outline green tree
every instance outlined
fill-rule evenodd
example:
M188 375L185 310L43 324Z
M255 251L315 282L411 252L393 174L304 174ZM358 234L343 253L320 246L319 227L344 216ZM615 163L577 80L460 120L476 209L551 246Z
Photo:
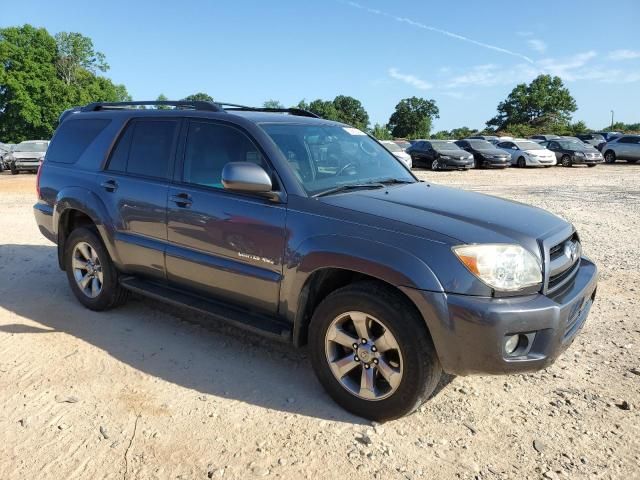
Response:
M369 122L369 116L359 100L349 96L340 95L335 97L333 103L337 116L336 120L363 130L367 129Z
M383 125L376 123L371 131L372 135L379 140L390 140L393 138L391 134L387 125L385 124Z
M165 95L161 93L156 99L156 101L168 101L168 99ZM170 109L171 107L167 105L156 105L156 109L161 110Z
M332 101L325 101L320 99L316 99L308 104L306 104L306 109L325 119L338 121L338 113Z
M59 69L61 65L71 65L69 59L61 61L61 54L67 56L69 52L66 48L61 49L55 38L42 28L37 29L30 25L0 29L0 137L3 141L16 142L28 139L43 139L50 138L57 124L58 117L64 110L73 106L96 101L121 101L130 99L124 86L113 84L109 79L95 74L96 71L107 67L103 57L95 57L94 61L74 53L76 61L71 77ZM58 36L73 44L81 40L74 34Z
M94 50L93 43L91 39L75 32L59 32L55 37L57 52L56 66L61 78L67 86L75 82L79 73L83 70L93 73L95 75L98 71L105 72L109 69L103 53Z
M213 97L212 97L206 93L200 92L193 94L186 97L181 100L188 101L203 101L214 102L214 101Z
M284 109L285 108L283 104L280 101L272 99L269 99L263 103L263 107L266 108L280 109Z
M460 139L467 138L473 135L477 135L477 130L468 128L469 127L464 126L462 127L451 130L450 135L451 133L451 138Z
M511 92L507 98L498 105L498 114L487 122L487 126L492 126L499 130L510 130L516 125L526 125L543 130L560 126L566 126L569 122L572 113L577 110L576 102L559 77L548 75L540 75L529 84L518 84Z
M428 137L431 130L432 122L433 118L439 118L439 110L434 100L429 100L420 98L414 97L403 99L396 105L395 110L389 120L388 125L394 137L410 138L411 139Z
M443 140L451 139L452 137L451 133L450 132L445 130L441 130L431 135L429 138Z

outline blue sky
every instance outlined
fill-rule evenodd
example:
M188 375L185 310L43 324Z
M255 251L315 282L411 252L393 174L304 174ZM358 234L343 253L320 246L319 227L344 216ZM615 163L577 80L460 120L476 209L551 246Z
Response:
M129 1L113 0L103 3L64 0L7 2L0 2L0 27L28 23L47 28L50 32L77 31L92 38L97 49L105 53L111 68L107 75L119 83L124 83L135 99L154 99L160 92L174 99L202 90L221 100L258 106L271 97L291 106L301 99L331 99L338 94L352 95L362 101L373 122L385 123L399 100L413 95L436 99L442 117L433 125L436 130L467 126L480 129L495 113L496 106L518 82L528 81L543 72L561 76L580 106L573 120L584 120L591 128L601 128L610 122L610 110L615 110L615 119L630 123L640 121L640 41L637 34L640 17L640 1L620 0L613 5L600 1L465 1L375 0L189 1Z

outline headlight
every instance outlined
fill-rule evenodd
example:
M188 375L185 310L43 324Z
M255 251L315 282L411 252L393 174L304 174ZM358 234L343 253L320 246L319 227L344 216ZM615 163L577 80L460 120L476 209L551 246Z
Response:
M574 155L579 157L583 157L586 155L582 152L577 151L573 153L575 154Z
M514 291L542 283L542 276L541 267L536 257L519 245L503 244L485 244L483 245L463 245L455 247L452 250L469 271L486 284L494 289L504 291Z
M452 159L451 158L451 157L447 155L441 155L440 158L446 160Z

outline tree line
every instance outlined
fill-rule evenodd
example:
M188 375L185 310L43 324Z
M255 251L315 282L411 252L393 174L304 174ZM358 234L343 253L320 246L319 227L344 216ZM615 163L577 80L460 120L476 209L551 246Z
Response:
M125 85L115 84L103 75L109 68L104 54L95 50L91 39L79 33L61 32L53 36L46 29L26 25L0 29L0 141L13 143L28 139L48 139L53 133L59 116L66 108L98 101L131 101ZM332 100L316 99L308 103L305 98L292 107L308 110L323 118L339 121L369 132L379 139L404 138L461 138L476 134L489 134L525 136L543 132L565 135L572 135L590 131L583 121L571 123L572 115L577 109L576 101L558 76L540 75L529 83L518 84L497 107L497 115L486 122L486 127L479 131L467 127L432 132L432 123L440 114L436 101L413 96L399 101L386 124L371 125L367 111L358 99L345 95L338 95ZM640 123L628 124L618 122L607 129L627 132L640 130ZM208 93L200 92L187 96L183 100L215 101ZM269 99L262 104L266 108L286 108L279 100ZM164 94L159 94L156 100L168 100ZM154 108L171 108L161 105Z

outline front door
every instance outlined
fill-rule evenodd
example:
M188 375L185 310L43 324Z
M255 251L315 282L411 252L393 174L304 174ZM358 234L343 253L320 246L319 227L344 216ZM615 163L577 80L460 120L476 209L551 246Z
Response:
M277 313L285 240L286 206L258 196L233 193L224 189L221 180L222 170L227 162L249 161L262 165L267 171L271 170L260 151L245 133L231 125L207 120L190 120L188 127L181 164L178 169L176 182L170 188L168 194L168 240L166 265L169 282L198 290L206 295L267 313Z

